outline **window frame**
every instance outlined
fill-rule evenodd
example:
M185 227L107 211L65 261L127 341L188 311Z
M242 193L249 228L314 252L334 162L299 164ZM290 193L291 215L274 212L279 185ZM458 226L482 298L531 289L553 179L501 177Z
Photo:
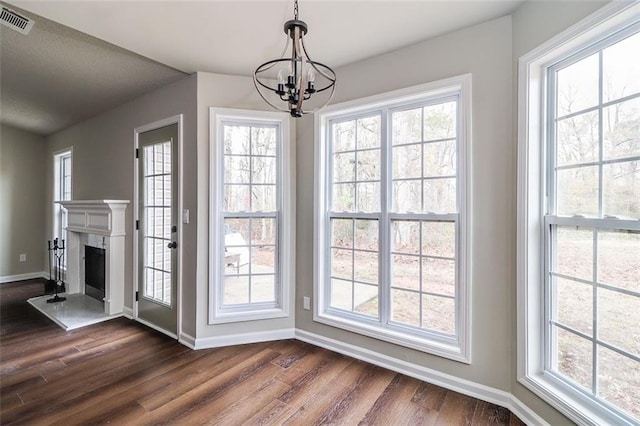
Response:
M578 424L634 424L635 420L611 405L583 392L549 369L551 358L548 343L548 321L550 317L550 296L548 292L551 239L550 225L581 225L596 229L608 229L639 225L633 220L581 217L550 217L547 213L554 203L549 200L551 186L554 182L555 152L550 145L552 126L548 106L552 97L549 70L570 58L577 61L601 49L605 40L636 22L640 7L638 3L612 2L519 59L518 100L518 183L517 272L517 381Z
M330 106L315 116L315 190L314 227L314 296L313 317L314 321L464 363L471 364L471 215L471 74L466 74ZM348 216L355 219L380 217L378 227L391 226L392 218L412 218L419 221L448 217L457 217L458 232L456 241L457 307L456 314L457 332L454 337L441 335L440 333L396 326L390 328L381 322L382 318L369 320L360 315L334 310L329 307L330 293L330 262L325 255L331 244L330 220L335 214L329 214L331 188L327 141L330 123L334 120L345 120L369 116L381 111L381 134L385 135L381 141L381 161L390 162L390 126L385 119L387 113L389 121L392 112L430 103L443 103L452 97L457 97L457 151L456 192L458 211L452 215L427 213L397 213L381 209L380 213L349 212ZM390 194L392 182L389 177L380 175L380 185L386 189L381 191L381 208ZM378 282L380 308L390 312L389 301L381 295L391 287L390 283ZM388 267L389 262L379 261L380 277L388 276ZM383 246L390 246L390 241L379 241L378 253L381 257L384 252Z
M66 210L58 201L67 201L73 199L73 147L70 147L53 153L53 218L52 238L66 239L66 233L67 217ZM69 178L70 189L67 199L64 193L64 185L65 173L64 160L69 158ZM66 270L66 256L63 260L62 270Z
M292 180L292 153L289 116L283 113L220 108L212 108L210 110L210 147L209 236L209 324L215 324L288 317L290 314L292 289L295 275L294 248L294 230L293 199L291 195L295 189ZM276 159L277 176L276 180L277 190L276 211L262 214L251 212L240 212L232 216L252 217L257 216L275 218L277 231L276 242L275 302L261 302L224 306L222 294L224 287L224 241L225 237L224 224L225 214L223 210L224 202L224 145L222 135L226 123L246 125L258 125L275 126L278 130L279 144L277 148Z

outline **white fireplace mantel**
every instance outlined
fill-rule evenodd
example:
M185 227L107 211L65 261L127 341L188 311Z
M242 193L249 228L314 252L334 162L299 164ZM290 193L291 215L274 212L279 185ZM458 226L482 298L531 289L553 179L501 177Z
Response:
M67 211L67 256L67 293L71 294L84 292L83 260L84 256L84 234L103 236L105 253L105 313L111 315L122 314L124 305L125 257L125 213L129 200L73 200L59 202Z

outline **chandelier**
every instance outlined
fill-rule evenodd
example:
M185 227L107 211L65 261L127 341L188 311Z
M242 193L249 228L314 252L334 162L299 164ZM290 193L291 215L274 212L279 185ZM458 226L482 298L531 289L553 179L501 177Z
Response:
M287 21L284 25L284 31L287 36L287 42L280 58L268 61L257 67L253 75L254 84L262 99L275 109L280 111L287 112L293 117L300 117L304 114L313 113L327 105L331 99L335 90L336 74L329 66L312 60L307 51L303 37L308 33L308 25L303 21L298 19L298 0L294 2L294 19ZM322 92L327 92L321 97L325 100L318 106L309 110L303 109L303 102ZM291 56L285 56L291 43ZM277 98L285 104L278 104Z

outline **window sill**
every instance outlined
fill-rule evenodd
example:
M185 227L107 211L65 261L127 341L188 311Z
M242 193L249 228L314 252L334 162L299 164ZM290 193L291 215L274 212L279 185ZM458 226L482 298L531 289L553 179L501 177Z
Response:
M278 308L274 308L270 309L263 309L251 311L233 312L226 312L219 310L213 314L209 321L209 325L219 324L239 322L250 321L263 320L281 318L285 318L289 316L285 310Z
M468 352L464 352L462 347L455 338L448 339L444 337L439 339L436 335L433 339L422 338L393 330L382 328L372 324L366 324L360 321L351 320L338 315L327 313L314 316L314 321L387 342L445 358L467 364L471 364L471 358Z
M628 425L632 425L636 424L631 418L620 414L612 410L605 405L586 395L581 394L580 392L571 388L559 379L548 373L541 372L533 374L526 375L519 378L518 382L548 403L572 421L580 425L601 425L605 424Z

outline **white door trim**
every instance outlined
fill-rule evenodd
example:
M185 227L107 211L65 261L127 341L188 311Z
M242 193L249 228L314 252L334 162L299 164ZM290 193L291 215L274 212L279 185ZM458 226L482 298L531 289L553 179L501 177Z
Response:
M138 161L134 161L133 210L132 230L133 234L133 286L132 293L133 319L168 335L173 338L176 338L182 334L182 263L183 223L182 219L183 205L183 114L179 114L144 125L134 128L134 140L133 155L135 160L136 151L139 147L139 134L149 131L154 130L174 124L178 124L178 157L176 162L177 166L178 194L177 200L178 204L177 209L178 214L177 223L177 268L176 272L177 292L177 333L175 334L167 330L160 329L142 320L138 316L138 305L134 298L138 289L138 278L139 268L138 249L139 239L135 224L139 216L139 202L138 198L139 178Z

